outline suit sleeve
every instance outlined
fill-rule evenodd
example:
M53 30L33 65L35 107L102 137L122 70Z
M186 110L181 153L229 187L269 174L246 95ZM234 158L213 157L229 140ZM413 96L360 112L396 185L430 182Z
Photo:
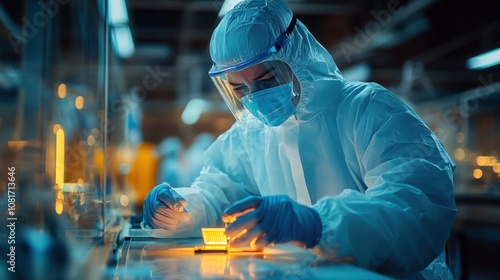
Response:
M398 277L417 272L429 265L443 250L451 229L456 212L453 194L453 172L455 167L438 139L414 112L390 92L377 85L371 85L365 94L359 94L345 106L346 117L343 132L346 136L345 150L353 150L352 154L346 153L346 161L365 185L366 189L364 193L352 190L346 190L338 197L326 197L313 206L319 212L323 225L322 238L320 242L312 251L325 258L354 260L358 265Z
M191 237L201 237L201 227L222 227L223 225L221 218L224 210L238 200L250 195L258 195L259 192L253 177L249 163L247 151L243 146L237 126L233 126L230 130L220 136L204 153L204 164L199 176L195 180L189 188L176 188L177 192L184 197L187 202L186 211L191 214L191 219L178 225L176 230L172 231L161 229L155 229L153 235L159 237L176 237L180 238Z

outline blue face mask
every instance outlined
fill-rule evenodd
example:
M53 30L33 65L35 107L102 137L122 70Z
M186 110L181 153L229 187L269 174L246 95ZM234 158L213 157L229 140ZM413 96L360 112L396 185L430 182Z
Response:
M295 113L296 108L292 101L295 96L292 87L292 82L265 89L245 96L240 99L240 101L255 117L268 126L279 126Z

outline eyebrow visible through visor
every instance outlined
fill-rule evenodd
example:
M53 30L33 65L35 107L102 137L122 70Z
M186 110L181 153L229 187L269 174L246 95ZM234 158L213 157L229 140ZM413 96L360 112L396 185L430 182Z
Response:
M269 73L275 70L274 66L273 68L269 69L268 68L265 72L254 78L252 79L254 80L258 80L260 79ZM244 84L233 83L228 81L228 84L232 86L239 86Z

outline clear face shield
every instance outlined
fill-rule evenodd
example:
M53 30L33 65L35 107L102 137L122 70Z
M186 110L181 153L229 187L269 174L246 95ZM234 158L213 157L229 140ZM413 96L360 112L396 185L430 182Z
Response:
M240 122L260 121L269 126L277 126L281 124L294 114L296 106L299 100L300 91L298 82L295 78L291 69L286 63L277 60L265 61L273 54L280 50L282 46L288 38L295 25L296 19L293 17L289 27L277 40L275 44L266 52L244 61L237 64L223 67L216 65L213 66L209 73L213 81L235 118Z

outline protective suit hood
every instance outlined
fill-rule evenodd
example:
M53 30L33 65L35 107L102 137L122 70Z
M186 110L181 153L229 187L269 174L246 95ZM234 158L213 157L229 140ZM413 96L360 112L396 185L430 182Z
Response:
M241 2L225 15L213 33L210 44L210 52L213 62L217 65L228 66L248 59L268 50L276 40L287 28L294 14L282 0L255 0ZM277 60L287 63L299 81L301 90L301 99L297 107L296 116L299 121L308 121L321 114L332 101L338 98L344 79L328 51L324 49L303 24L297 19L297 24L282 49L264 61Z

